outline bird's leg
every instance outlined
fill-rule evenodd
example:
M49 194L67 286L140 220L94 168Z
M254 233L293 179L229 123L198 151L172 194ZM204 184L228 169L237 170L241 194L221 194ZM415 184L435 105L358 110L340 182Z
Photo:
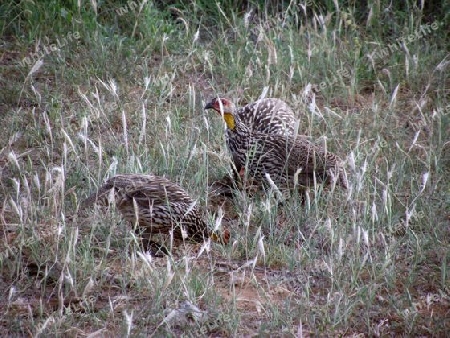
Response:
M245 174L245 169L246 168L242 167L239 172L238 174L241 180L244 180Z
M246 171L245 170L243 167L240 168L235 165L236 164L232 164L231 167L233 175L233 180L235 183L242 182L244 177L242 173Z

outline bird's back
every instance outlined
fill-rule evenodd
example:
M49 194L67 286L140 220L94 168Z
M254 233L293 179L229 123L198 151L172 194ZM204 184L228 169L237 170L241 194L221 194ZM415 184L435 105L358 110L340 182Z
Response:
M103 205L114 202L124 218L132 222L136 222L136 214L138 217L138 221L141 226L151 228L153 232L168 232L173 225L182 224L186 226L188 235L194 236L198 234L202 235L206 229L206 225L198 208L194 200L190 197L186 191L177 184L163 177L150 174L119 174L107 180L104 185L99 188L98 192L92 194L82 203L82 208L97 203ZM113 189L114 201L109 201L109 197Z
M247 125L251 131L259 132L269 134L279 134L283 135L290 134L294 134L297 120L291 108L282 100L275 98L264 98L256 101L238 109L237 110L237 114L243 123Z

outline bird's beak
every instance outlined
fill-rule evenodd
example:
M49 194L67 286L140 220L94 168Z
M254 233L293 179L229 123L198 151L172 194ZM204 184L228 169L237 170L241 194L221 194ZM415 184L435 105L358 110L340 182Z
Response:
M205 110L208 109L213 109L214 108L211 102L207 104L204 108Z

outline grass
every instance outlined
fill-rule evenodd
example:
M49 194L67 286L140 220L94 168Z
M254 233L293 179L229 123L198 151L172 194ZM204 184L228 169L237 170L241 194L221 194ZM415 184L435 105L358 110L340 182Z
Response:
M388 48L395 40L415 33L426 22L416 6L395 23L395 32L386 33L382 24L365 22L350 8L340 8L340 12L321 12L318 6L307 7L308 16L292 7L272 13L256 9L238 13L197 1L191 14L184 6L169 10L148 3L140 10L118 15L116 4L72 8L57 2L51 11L37 5L30 9L27 3L3 5L0 92L0 223L3 235L0 244L1 336L59 336L63 335L118 336L252 336L256 335L317 336L443 336L450 330L449 273L450 232L449 135L450 125L448 61L444 17L433 30L400 48ZM302 131L346 159L351 185L348 191L318 188L309 192L304 206L294 197L279 205L270 194L247 195L239 192L232 200L208 196L208 186L231 170L219 116L202 111L206 100L218 94L232 97L241 105L256 99L263 93L286 100L299 116ZM166 176L182 185L204 208L211 228L218 224L231 230L232 240L228 247L215 243L202 247L186 244L174 248L170 257L154 258L143 253L130 227L113 208L106 213L94 208L86 215L76 215L81 200L114 173L149 172ZM32 54L75 31L80 35L57 50L46 53L39 68ZM19 64L26 56L34 60L29 66ZM388 47L387 54L377 58L379 51Z

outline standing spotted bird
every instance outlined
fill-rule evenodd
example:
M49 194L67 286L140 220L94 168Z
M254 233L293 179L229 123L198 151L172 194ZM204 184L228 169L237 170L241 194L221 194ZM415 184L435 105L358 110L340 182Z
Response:
M163 177L150 174L119 174L107 180L104 185L100 187L98 191L90 195L81 205L82 209L90 206L97 202L102 205L108 205L110 196L114 196L114 202L124 218L134 224L136 221L143 232L143 243L145 248L157 249L167 254L167 250L157 243L150 240L152 234L161 233L169 233L173 228L173 235L175 239L191 239L199 243L210 236L206 223L201 212L192 198L178 185ZM113 189L113 195L110 194Z
M214 98L212 101L206 104L205 109L212 109L219 113L223 111L231 112L240 119L241 122L246 125L251 132L258 132L264 134L275 134L285 136L294 134L298 125L297 120L291 108L282 100L275 98L268 98L260 99L241 108L236 108L232 101L226 98ZM232 151L233 163L237 172L243 175L243 169L245 166L245 162L240 161L240 158L235 156ZM231 150L230 141L234 136L232 130L227 129L226 134L227 147Z
M339 157L322 147L311 142L304 136L285 135L279 134L266 134L255 130L242 121L241 117L227 101L221 102L221 106L219 111L223 117L227 126L227 142L234 161L246 167L248 172L248 176L259 181L268 183L272 181L280 188L292 188L296 186L310 186L315 181L329 183L330 179L335 177L338 184L347 190L348 184L347 179ZM205 106L205 110L218 103L214 100Z

